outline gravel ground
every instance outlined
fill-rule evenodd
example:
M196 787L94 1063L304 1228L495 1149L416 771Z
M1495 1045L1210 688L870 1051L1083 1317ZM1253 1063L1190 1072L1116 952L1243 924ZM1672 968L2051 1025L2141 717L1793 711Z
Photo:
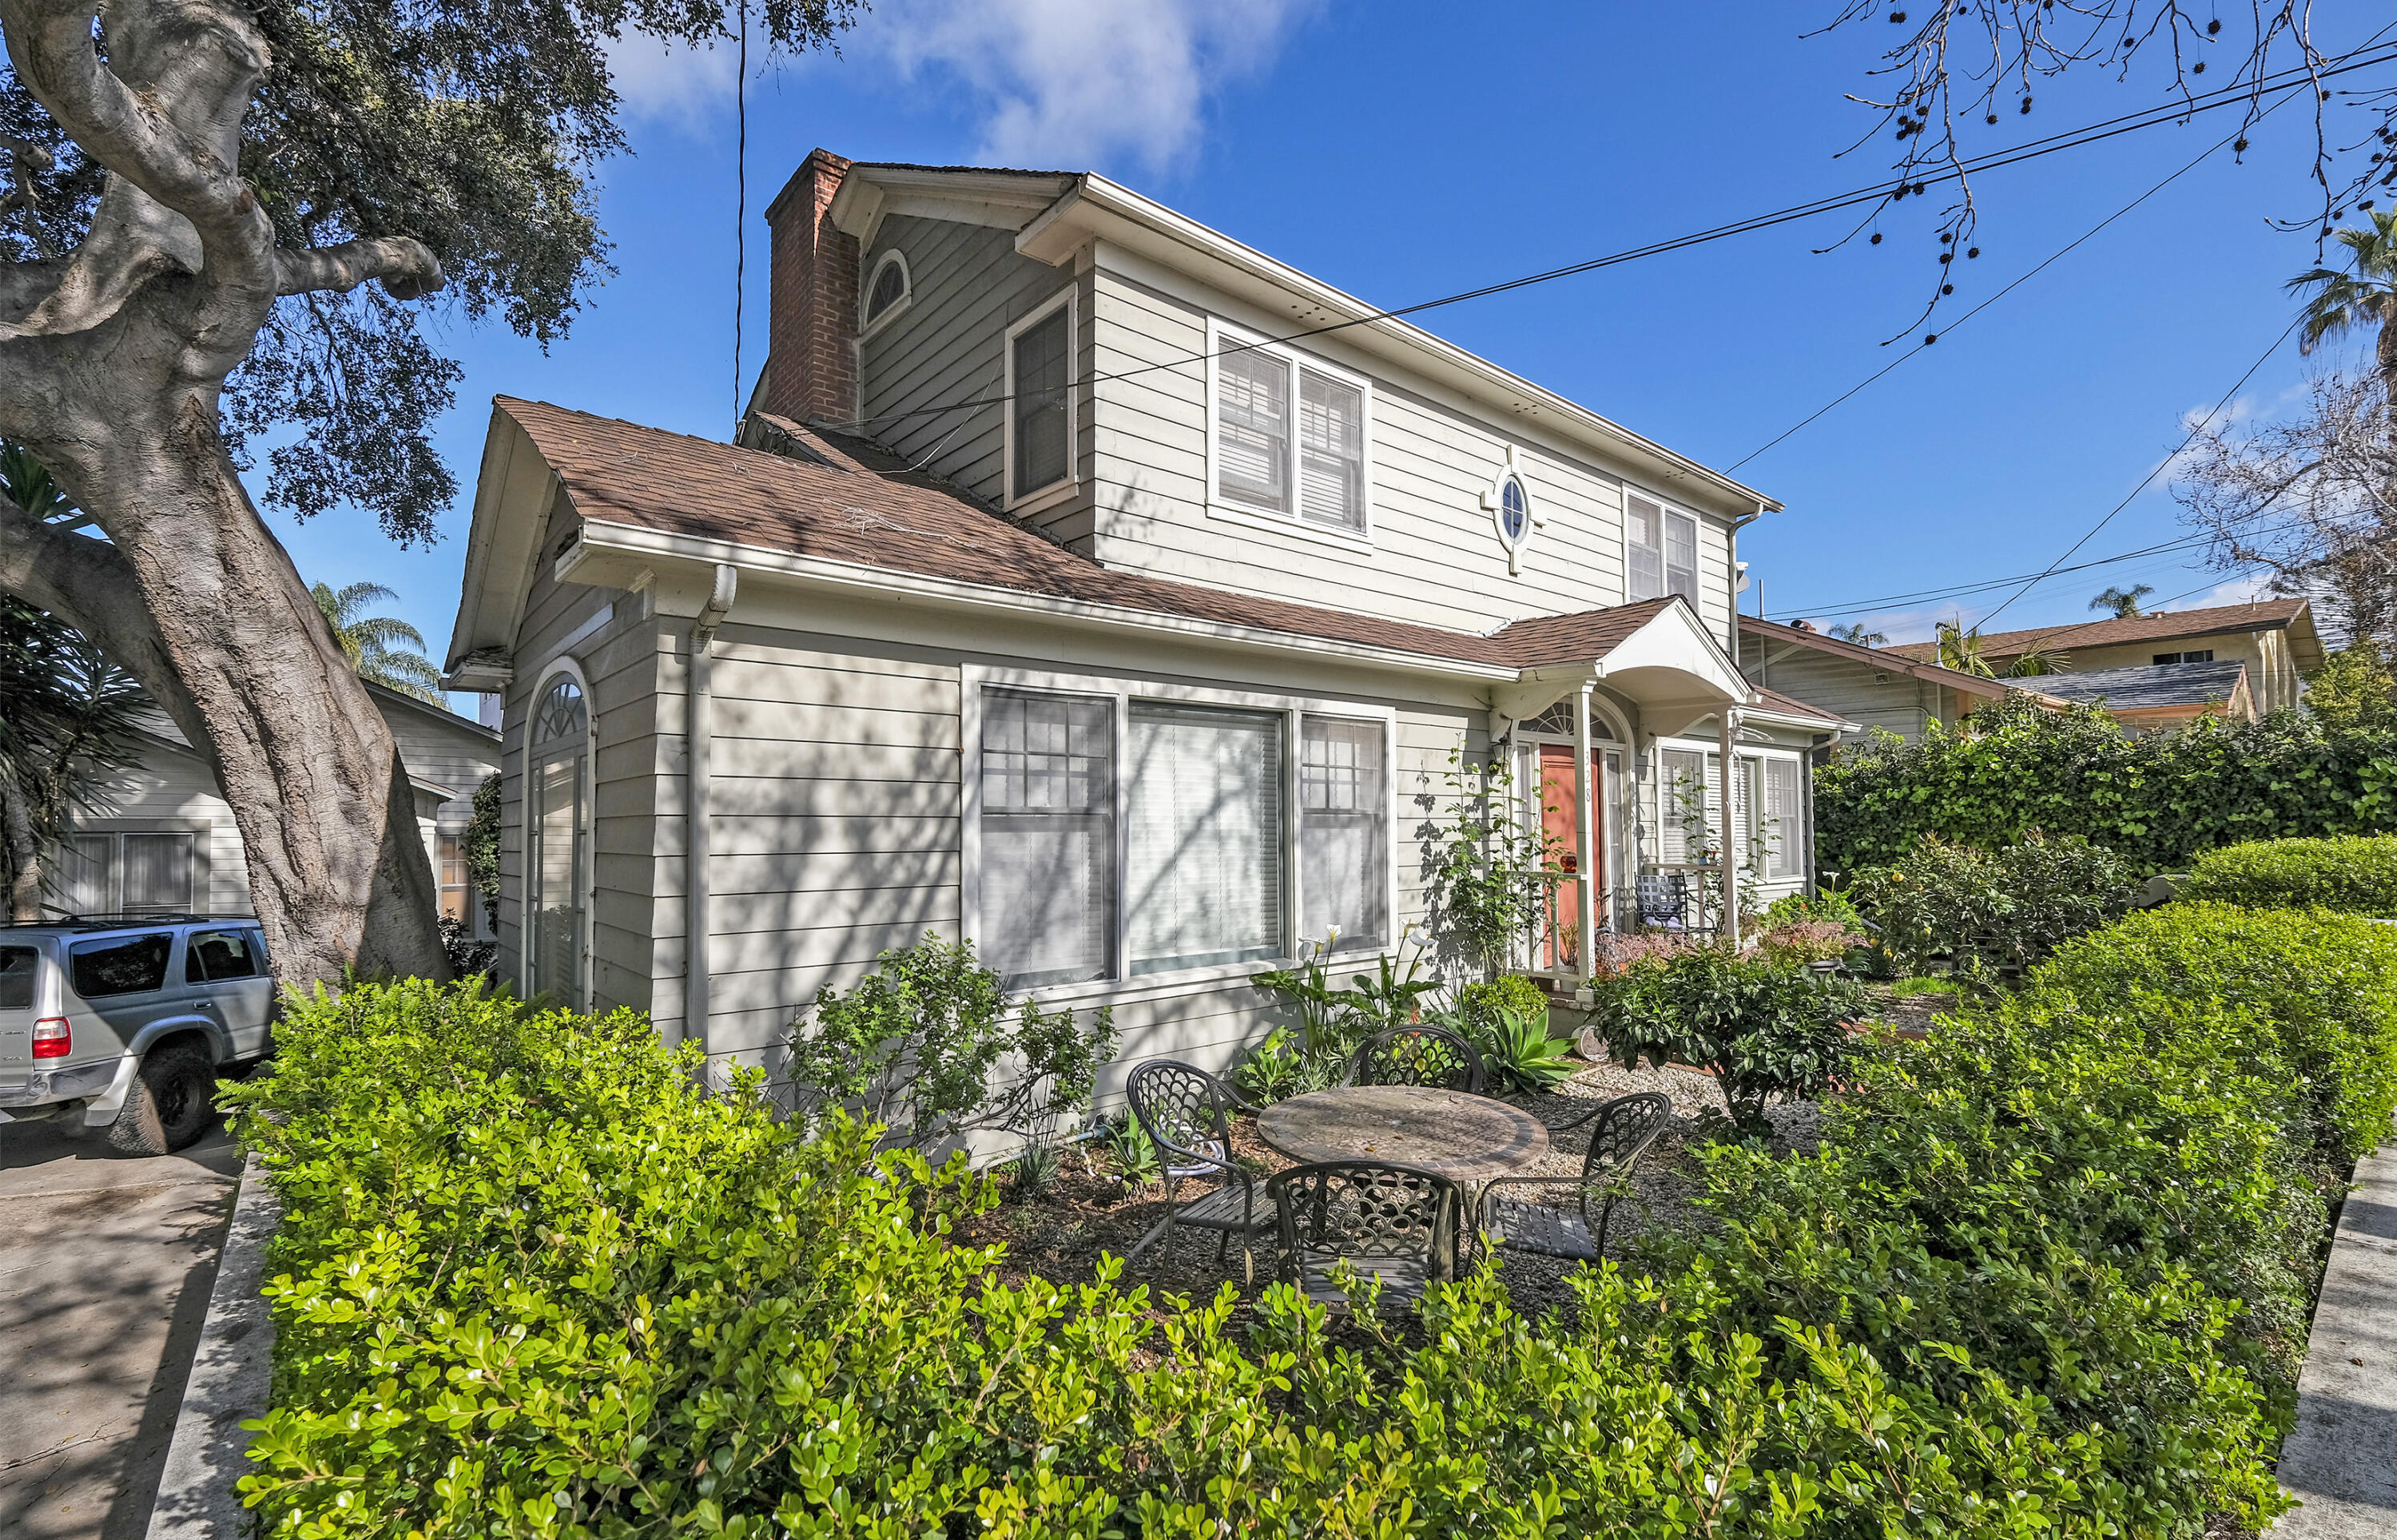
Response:
M1011 1194L960 1238L973 1244L1005 1241L1010 1251L998 1274L1011 1283L1037 1275L1065 1285L1089 1281L1102 1254L1124 1256L1166 1210L1165 1188L1157 1182L1132 1188L1118 1181L1095 1151L1082 1146L1066 1153L1058 1182L1048 1193L1019 1198ZM1691 1201L1697 1189L1683 1154L1707 1122L1719 1131L1725 1106L1711 1076L1678 1068L1625 1069L1593 1062L1551 1093L1506 1098L1548 1125L1564 1122L1591 1102L1642 1091L1661 1091L1671 1099L1677 1115L1632 1173L1630 1193L1614 1206L1606 1254L1619 1258L1629 1237L1655 1228L1687 1230L1707 1221ZM1236 1244L1218 1266L1214 1233L1177 1230L1170 1255L1153 1252L1127 1282L1148 1281L1157 1290L1208 1297L1228 1279L1250 1300L1272 1279L1273 1243L1269 1234L1256 1240L1252 1276ZM1534 1315L1573 1301L1564 1279L1582 1264L1528 1255L1508 1256L1503 1271L1520 1308ZM1771 1109L1776 1149L1810 1149L1819 1137L1820 1109L1812 1103ZM1262 1144L1251 1120L1241 1119L1233 1130L1234 1157L1259 1177L1293 1163ZM1546 1160L1523 1175L1577 1176L1587 1151L1587 1128L1560 1135ZM1187 1202L1207 1185L1187 1179L1179 1185L1180 1201Z

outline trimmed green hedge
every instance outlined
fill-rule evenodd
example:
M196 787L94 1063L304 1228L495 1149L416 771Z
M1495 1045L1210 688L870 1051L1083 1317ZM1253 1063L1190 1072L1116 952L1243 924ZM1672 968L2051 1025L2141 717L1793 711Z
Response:
M1863 745L1845 748L1815 775L1815 830L1821 865L1844 872L1897 861L1926 834L1989 850L2020 843L2030 831L2079 836L2119 852L2146 871L2185 870L2197 853L2245 841L2373 832L2397 826L2397 732L2384 727L2331 731L2300 711L2278 711L2253 724L2229 724L2211 717L2176 731L2129 736L2094 704L2053 712L2015 698L1975 714L1971 734L1933 731L1912 744L1882 733Z
M241 1137L262 1156L287 1208L270 1259L275 1390L241 1488L273 1535L994 1535L1451 1534L1771 1537L2190 1533L2215 1512L2252 1525L2282 1506L2265 1462L2277 1442L2333 1157L2388 1114L2397 934L2366 923L2178 905L2069 945L1995 1018L1875 1052L1817 1153L1774 1160L1758 1146L1719 1146L1704 1162L1719 1228L1641 1252L1652 1272L1583 1272L1573 1321L1522 1319L1491 1273L1439 1294L1422 1330L1340 1331L1281 1288L1236 1328L1231 1294L1198 1303L1120 1285L997 1284L997 1251L954 1244L957 1221L993 1200L957 1162L936 1172L840 1122L809 1139L746 1095L708 1097L638 1016L535 1015L471 990L408 982L291 1001L270 1070L234 1092Z
M2197 858L2182 896L2264 908L2319 908L2384 918L2397 918L2397 836L2349 836L2324 839L2295 839L2250 843L2204 853Z

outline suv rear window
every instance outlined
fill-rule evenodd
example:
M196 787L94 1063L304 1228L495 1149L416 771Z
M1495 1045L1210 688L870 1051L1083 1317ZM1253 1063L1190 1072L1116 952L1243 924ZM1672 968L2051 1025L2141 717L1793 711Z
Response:
M237 931L194 932L187 940L186 981L194 983L254 977L260 975L257 957L246 933Z
M173 939L171 931L129 937L75 944L72 949L72 977L76 992L87 999L155 990L163 986Z
M38 954L35 949L19 946L0 947L0 1010L28 1010L33 1009Z

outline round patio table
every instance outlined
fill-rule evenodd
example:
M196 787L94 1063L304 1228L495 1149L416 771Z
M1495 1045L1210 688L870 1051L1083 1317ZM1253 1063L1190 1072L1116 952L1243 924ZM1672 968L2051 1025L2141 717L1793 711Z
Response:
M1291 1098L1266 1109L1259 1118L1259 1135L1272 1148L1301 1162L1374 1159L1407 1165L1468 1185L1519 1173L1539 1162L1550 1148L1547 1129L1527 1113L1504 1102L1467 1093L1407 1086L1353 1086L1334 1088Z

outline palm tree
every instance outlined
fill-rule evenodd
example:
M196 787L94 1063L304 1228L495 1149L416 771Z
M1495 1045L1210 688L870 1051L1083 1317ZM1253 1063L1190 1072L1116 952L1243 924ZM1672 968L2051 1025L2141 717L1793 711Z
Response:
M1857 621L1845 624L1835 624L1830 627L1828 634L1836 639L1865 647L1873 647L1885 644L1889 638L1878 631L1868 630L1864 622Z
M311 593L343 651L361 677L436 705L446 706L438 670L424 655L424 638L410 625L395 617L363 614L369 604L398 599L395 591L380 584L356 582L337 591L322 582L312 585Z
M2310 353L2318 343L2368 325L2377 329L2376 368L2397 396L2397 328L2387 324L2397 315L2397 207L2372 212L2372 229L2341 229L2335 237L2353 253L2351 271L2317 267L2291 280L2287 286L2293 292L2310 290L2302 312L2301 352Z
M2112 618L2121 619L2137 618L2142 617L2141 601L2155 591L2150 585L2139 584L2128 590L2111 585L2090 602L2090 609L2110 611Z
M1942 667L1983 678L2026 678L2067 671L2068 656L2036 642L2027 647L2000 674L1984 657L1985 643L1976 627L1967 631L1957 624L1942 623L1937 630L1937 661Z

